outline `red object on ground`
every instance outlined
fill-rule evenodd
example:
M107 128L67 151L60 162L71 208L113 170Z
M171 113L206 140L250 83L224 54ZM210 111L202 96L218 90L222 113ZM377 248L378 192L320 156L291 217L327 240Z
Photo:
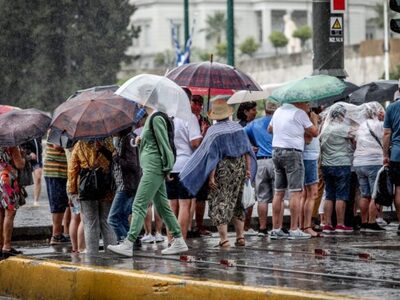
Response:
M193 262L195 261L195 257L194 256L182 255L180 257L180 261L185 262Z
M328 256L330 255L330 251L326 249L315 249L315 255L320 256Z
M371 254L369 253L359 253L358 255L360 259L368 260L372 260L373 258Z
M234 260L222 259L221 261L220 259L220 264L223 265L227 266L228 267L232 267L236 266L236 262Z

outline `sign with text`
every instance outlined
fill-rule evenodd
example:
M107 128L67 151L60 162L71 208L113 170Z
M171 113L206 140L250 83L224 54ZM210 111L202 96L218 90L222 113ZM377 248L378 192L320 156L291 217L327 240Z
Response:
M347 1L345 0L331 0L331 13L344 13L346 11L347 5Z
M329 41L332 42L343 42L343 18L340 16L331 16L330 19L330 36Z

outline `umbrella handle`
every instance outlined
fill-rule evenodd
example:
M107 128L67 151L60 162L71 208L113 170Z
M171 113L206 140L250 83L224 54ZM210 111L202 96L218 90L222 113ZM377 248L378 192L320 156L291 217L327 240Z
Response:
M211 84L209 79L208 95L207 104L207 112L208 112L210 108L210 104L211 90L210 86ZM210 62L212 65L213 61L213 54L210 54ZM210 68L210 73L211 71L211 66Z

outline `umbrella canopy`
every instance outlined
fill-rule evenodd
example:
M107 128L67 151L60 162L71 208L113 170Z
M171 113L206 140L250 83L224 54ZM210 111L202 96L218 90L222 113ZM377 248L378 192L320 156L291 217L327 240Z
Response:
M262 87L263 91L247 91L243 90L239 91L232 95L232 97L228 100L227 104L236 104L254 101L263 100L267 99L271 94L273 90L284 85L283 83L279 84L278 82L277 84L273 84L263 85Z
M20 109L20 108L8 105L0 105L0 115L16 109Z
M258 91L262 90L260 86L248 75L233 67L228 65L210 61L205 62L185 64L170 71L166 76L181 86L194 87L201 87L213 89L247 90Z
M0 147L10 147L19 145L33 139L42 137L46 133L51 121L51 118L41 111L36 109L16 109L0 115Z
M136 106L133 102L116 95L110 90L97 92L91 91L82 92L71 101L67 101L58 106L54 113L54 116L51 125L52 129L57 129L56 131L66 134L72 140L82 139L101 138L109 136L133 125Z
M211 88L210 91L210 96L221 95L232 95L236 92L234 90L230 89L221 89ZM187 88L191 91L192 95L195 95L208 96L209 90L208 88L202 87L192 87L188 86L190 87L185 87Z
M293 81L288 83L272 92L272 94L269 98L278 102L283 103L310 102L321 100L325 99L329 97L333 97L342 94L346 87L343 81L335 77L326 75L317 75L313 76L306 77L302 79Z
M190 104L188 97L182 88L168 78L162 76L147 74L143 74L134 77L125 82L115 93L123 97L143 105L165 113L169 116L177 117L186 120L190 120L192 114Z
M312 104L315 106L319 106L326 107L330 106L339 101L348 102L349 102L349 100L348 96L360 88L360 87L352 83L347 81L343 81L343 82L346 86L342 93L334 96L329 97L316 101L315 100Z
M375 101L379 102L392 101L395 93L399 88L399 83L395 80L380 80L382 81L377 81L366 84L362 86L357 90L350 95L350 103L357 104L361 104L367 102Z

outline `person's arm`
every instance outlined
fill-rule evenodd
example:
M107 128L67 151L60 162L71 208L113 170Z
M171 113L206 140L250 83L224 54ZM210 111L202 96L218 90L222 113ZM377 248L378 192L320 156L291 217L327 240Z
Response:
M188 127L189 135L190 145L193 150L197 149L200 145L202 141L203 137L200 130L200 126L198 121L195 115L192 115L192 117L188 123Z
M317 114L313 113L311 113L309 117L304 111L301 111L298 116L300 123L304 126L305 134L312 138L317 137L319 133L318 126L318 122L319 118Z
M190 141L191 148L194 150L198 148L200 145L202 141L202 138L200 138Z
M251 156L247 153L246 155L245 153L246 165L246 177L247 179L251 178Z
M163 173L168 173L172 170L174 163L174 155L172 151L171 147L169 143L167 126L166 122L162 116L155 116L152 120L153 124L152 124L156 142L157 143L161 153L162 169Z
M17 147L12 147L10 148L10 152L13 162L14 166L18 169L22 170L25 166L25 160L22 156L20 149Z
M74 147L71 154L71 157L68 163L68 171L67 190L68 194L75 195L73 194L78 194L78 179L80 168L80 162L79 157L78 150L80 143L79 145L79 141Z
M215 177L216 169L213 169L210 174L209 177L209 183L208 181L210 189L214 190L217 189L217 185Z
M388 166L390 162L390 158L389 154L390 144L392 132L390 128L384 128L383 141L382 145L383 147L383 164L386 166Z

